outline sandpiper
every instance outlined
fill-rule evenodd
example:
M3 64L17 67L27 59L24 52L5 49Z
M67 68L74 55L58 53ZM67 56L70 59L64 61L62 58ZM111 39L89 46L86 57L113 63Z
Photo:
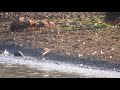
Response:
M5 55L9 55L9 50L8 52L5 48L4 53Z
M15 53L14 51L14 56L17 57L23 57L24 56L22 52L20 51L16 51Z
M41 58L45 58L43 57L53 49L46 48L42 49L45 51L43 52Z

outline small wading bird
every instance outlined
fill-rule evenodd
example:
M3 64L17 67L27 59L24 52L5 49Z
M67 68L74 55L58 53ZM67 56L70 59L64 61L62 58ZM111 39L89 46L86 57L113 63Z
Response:
M24 56L22 52L20 51L16 51L15 53L14 51L14 56L17 57L23 57Z
M4 54L9 55L9 50L8 52L5 48L4 53Z
M45 55L51 51L53 49L46 48L42 49L45 51L42 53L41 59L45 57Z

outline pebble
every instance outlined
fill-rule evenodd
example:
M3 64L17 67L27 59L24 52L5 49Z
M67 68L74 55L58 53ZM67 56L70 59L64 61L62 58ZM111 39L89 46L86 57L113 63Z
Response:
M108 57L111 58L112 58L112 56Z
M70 53L66 52L66 54L70 56Z
M85 43L86 42L83 42L83 46Z
M104 53L101 49L101 54L105 54Z
M113 47L111 50L115 50Z
M94 33L97 35L98 35L98 33Z
M78 54L79 57L82 57L84 55L82 54Z
M92 53L93 55L97 53L97 51L96 51Z

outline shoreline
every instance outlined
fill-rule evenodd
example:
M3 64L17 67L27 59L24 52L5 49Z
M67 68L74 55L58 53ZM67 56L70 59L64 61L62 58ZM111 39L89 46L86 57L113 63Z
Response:
M99 59L100 57L100 61L119 64L120 62L120 38L119 33L120 35L120 31L119 29L105 30L93 30L95 29L89 30L84 30L80 28L76 30L77 29L62 31L58 34L58 33L55 29L54 32L51 31L47 28L29 28L29 30L28 31L16 32L13 33L9 31L10 26L10 22L7 22L7 24L1 23L0 26L1 26L0 31L0 45L6 45L11 44L9 45L21 46L30 49L41 49L48 48L52 49L51 53L56 53L56 54L68 56L72 57L81 58L85 59L91 57L95 57ZM60 16L60 18L65 18L64 15L70 14L70 17L67 18L73 17L79 15L79 12L78 14L66 13L54 13L56 17ZM24 13L19 13L19 14L15 16L15 14L11 12L10 14L11 16L9 21L13 20L16 17L23 14L24 16ZM40 17L43 18L48 18L48 19L52 17L53 18L51 13L49 13L48 17ZM47 13L34 13L36 14L41 14L39 16L44 16L44 14L47 15ZM8 19L9 19L9 15L7 13L8 17L5 18ZM34 17L35 15L34 15L30 17ZM30 15L29 13L28 16ZM11 18L14 17L13 19ZM27 14L26 12L25 14ZM56 25L58 25L57 23ZM1 47L0 49L2 49ZM37 15L36 16L37 17Z
M78 66L82 65L90 67L89 66L92 68L97 68L101 70L114 70L118 72L120 72L120 63L112 63L107 61L103 61L103 59L92 56L91 57L83 58L70 56L62 55L55 53L51 52L47 54L46 53L45 60L50 60L54 62L55 60L55 62L58 61L66 63L71 64ZM42 49L39 50L35 49L26 49L25 47L10 45L0 45L0 48L4 49L1 51L7 50L10 54L14 54L15 51L21 50L26 58L26 56L30 57L33 57L39 61L40 60L42 59L39 58L40 52L42 55Z

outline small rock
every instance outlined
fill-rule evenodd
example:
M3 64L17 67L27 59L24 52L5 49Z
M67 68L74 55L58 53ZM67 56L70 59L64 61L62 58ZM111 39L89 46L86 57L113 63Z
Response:
M104 53L101 49L101 54L105 54Z
M51 21L48 22L50 26L54 27L55 25L55 23Z
M73 45L72 47L76 48L80 48L80 45L78 44Z
M36 21L33 19L28 19L28 23L30 27L35 27L36 25Z
M20 16L19 19L20 22L24 22L25 18L22 16Z
M10 31L14 32L17 31L24 31L24 28L25 30L28 26L28 24L24 22L22 22L18 20L19 21L15 20L17 21L13 21L10 28Z
M51 21L45 20L41 20L38 25L45 28L54 28L55 27L55 23Z
M83 45L87 43L83 42Z
M88 39L87 37L87 40L91 40L93 39L89 37Z
M92 53L93 55L97 53L97 51L96 51Z
M66 54L70 56L70 53L66 52Z
M112 56L108 57L111 58L112 58Z
M66 23L65 27L66 26L69 27L70 25L70 23Z
M23 57L24 56L22 52L20 51L16 51L15 53L14 51L14 56L17 57Z
M49 25L47 21L43 20L42 19L40 23L39 21L40 26L43 27L48 27Z
M79 57L82 57L84 55L82 54L78 54Z
M98 33L95 33L95 35L98 35Z
M10 29L10 31L14 32L15 31L25 31L23 30L29 27L33 27L37 26L37 24L35 20L33 19L26 18L21 16L22 17L20 17L14 21L12 23Z
M115 50L113 47L111 50Z

